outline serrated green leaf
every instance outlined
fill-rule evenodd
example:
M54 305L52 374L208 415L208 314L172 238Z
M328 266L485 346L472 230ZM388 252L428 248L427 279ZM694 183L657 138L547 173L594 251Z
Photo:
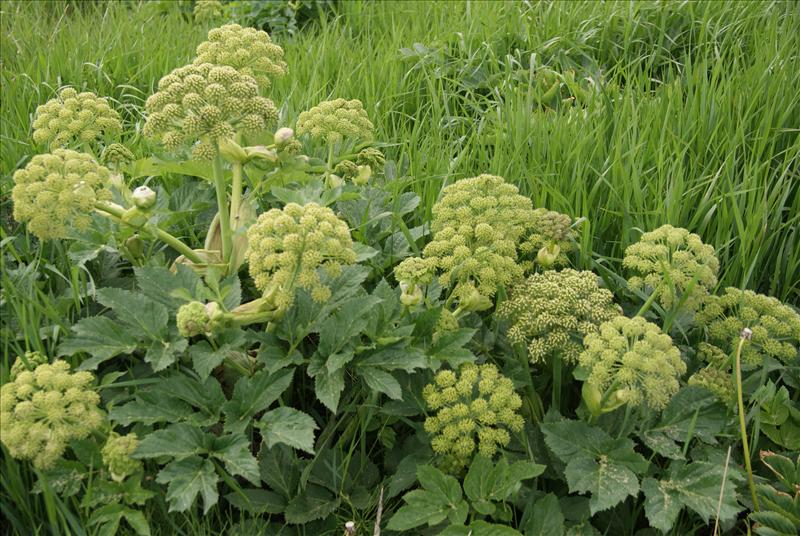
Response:
M213 169L209 162L197 160L173 161L163 160L154 156L139 159L131 163L127 169L131 178L135 178L147 176L161 176L167 174L179 174L202 178L210 181L214 181Z
M153 432L147 435L142 439L133 455L136 458L153 458L163 456L169 456L179 459L185 458L206 452L210 449L214 437L198 427L182 423L171 425L164 429Z
M330 410L335 413L337 410L341 394L344 389L344 369L340 369L332 373L326 371L318 373L314 376L315 384L315 392L318 399L321 402Z
M472 523L470 526L472 536L523 536L520 532L508 526L490 523L482 520L479 520Z
M359 359L358 366L379 368L387 371L402 370L406 372L411 373L418 369L427 368L429 363L426 355L420 349L401 345L397 345L384 348L363 358Z
M223 462L227 471L231 474L243 477L257 486L260 482L258 462L251 452L251 442L243 433L236 433L214 438L210 451L211 455Z
M196 456L192 456L184 459L171 462L160 471L156 478L156 482L168 485L166 497L170 504L169 511L183 512L189 509L193 503L197 495L201 494L203 498L203 514L207 513L218 501L217 485L219 478L214 469L213 463Z
M402 391L399 382L388 372L372 367L359 367L358 372L366 383L368 387L374 391L385 394L390 398L396 400L402 400Z
M586 492L591 493L590 504L592 515L598 512L612 507L622 501L629 495L636 496L639 491L639 482L635 474L629 468L614 463L607 458L602 457L598 459L586 457L580 457L570 461L565 469L565 475L571 492Z
M233 394L230 400L224 404L222 410L226 417L225 422L225 430L231 432L244 432L255 414L265 409L279 398L282 393L288 388L292 381L295 369L285 369L271 374L266 370L262 370L249 378L243 377L238 380L234 388Z
M225 356L223 352L213 349L207 341L201 341L190 346L189 353L192 360L193 369L197 372L198 376L202 379L208 378L212 371L224 361Z
M552 493L548 493L535 501L530 503L526 509L522 519L521 526L526 536L563 536L565 528L564 526L565 518L560 506L557 496Z
M290 501L285 510L285 518L287 523L294 524L302 524L329 516L340 505L340 499L325 488L311 483L302 493Z
M196 408L211 422L216 422L219 418L221 408L226 401L225 396L219 383L212 375L201 382L183 374L176 374L162 381L158 387L160 392L190 404Z
M476 331L475 329L467 328L461 328L455 330L446 332L441 334L434 345L429 349L429 354L431 358L448 363L452 368L457 368L462 364L474 361L475 358L472 352L464 346L471 341Z
M648 478L643 481L642 488L646 497L645 512L651 525L665 532L670 531L679 513L684 506L689 507L706 522L716 515L720 492L723 487L724 467L706 462L693 462L688 464L674 460L670 465L668 478L660 480ZM724 484L723 500L720 506L719 516L722 521L727 521L735 518L741 508L738 504L735 486L729 475Z
M404 495L403 500L407 503L397 511L389 521L387 528L391 530L408 530L424 524L435 525L447 518L453 524L463 524L466 519L469 507L462 497L461 487L456 479L431 466L424 465L417 468L417 476L423 489L412 491Z
M127 290L115 288L104 288L97 291L97 301L107 307L111 308L118 319L132 328L139 330L139 338L149 340L159 340L165 336L169 319L169 315L166 307L142 294L132 292Z
M186 301L175 296L176 291L182 291L189 296L196 297L197 290L201 283L199 276L188 266L181 264L177 264L175 273L164 267L150 266L134 268L137 285L145 296L164 305L171 311L176 311Z
M301 450L314 454L314 431L318 428L313 418L304 412L288 407L279 407L264 414L259 421L259 426L262 431L266 444L270 448L279 442Z
M790 519L778 512L765 511L755 512L750 514L749 518L757 524L754 528L755 533L761 536L796 536L800 530L800 522L795 523Z
M82 319L71 327L72 334L62 341L57 352L61 356L73 355L78 352L85 352L93 357L83 361L78 370L95 370L99 364L118 355L132 353L138 347L138 339L120 327L118 323L105 316L98 316Z
M299 461L293 449L285 445L280 444L270 448L263 444L259 456L259 467L261 479L277 492L287 499L294 497L300 480L300 474Z
M280 495L272 491L261 489L243 489L239 492L232 492L225 496L226 500L238 508L254 514L278 514L283 512L287 505L286 500Z
M323 321L319 328L320 337L318 351L322 356L328 356L340 352L350 341L354 337L363 331L368 322L367 315L380 303L380 299L373 296L366 295L352 298L346 301L332 314Z
M174 363L179 355L185 351L188 345L188 341L178 335L177 331L169 333L169 336L162 340L154 340L148 348L144 358L145 362L149 363L155 372L161 371Z

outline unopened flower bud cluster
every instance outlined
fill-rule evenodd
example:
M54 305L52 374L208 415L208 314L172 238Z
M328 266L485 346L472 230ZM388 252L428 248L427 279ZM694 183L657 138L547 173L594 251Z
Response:
M520 251L526 254L538 254L537 259L544 267L563 266L570 264L567 255L577 248L572 227L572 219L568 215L542 208L538 208L532 211L528 225L530 233L520 247Z
M302 206L290 202L282 210L274 209L260 215L256 223L248 229L248 258L250 273L257 288L266 296L273 300L277 309L284 310L291 305L296 287L307 290L315 302L324 302L330 297L331 289L322 282L316 269L320 268L333 277L340 273L342 265L352 264L357 259L347 224L338 218L330 208L313 203Z
M524 420L517 412L523 402L515 392L511 380L501 375L496 366L489 364L480 365L464 364L457 372L446 370L437 373L434 383L424 387L423 394L429 409L437 413L426 419L424 426L426 432L432 436L431 444L434 452L443 457L445 469L455 472L466 466L476 452L490 458L511 441L509 431L518 432L523 428Z
M370 141L373 135L373 124L369 119L361 101L338 98L334 100L324 101L299 115L296 126L298 135L308 134L311 138L323 141L328 144L334 144L346 139Z
M223 14L223 6L220 0L196 0L193 11L193 15L196 22L211 22L220 19Z
M91 215L97 202L111 199L111 192L107 187L111 172L105 167L98 164L91 155L67 149L55 149L52 154L35 155L26 166L14 173L13 178L15 185L12 191L12 198L14 205L14 219L20 222L27 222L29 231L41 239L66 238L69 228L86 229L91 222Z
M797 357L800 346L800 315L790 307L775 298L753 292L730 287L721 296L709 296L694 320L705 329L709 345L705 353L706 360L712 355L723 356L733 355L738 345L743 328L749 328L752 333L742 349L742 361L746 364L759 366L767 356L784 363L789 363Z
M113 480L120 482L130 475L138 471L142 466L142 461L130 457L139 445L137 434L133 433L122 436L113 431L101 451L103 462L108 468Z
M670 225L665 225L655 230L643 234L638 242L626 248L622 265L633 274L628 281L631 289L655 293L659 302L665 309L670 309L681 300L687 309L696 310L709 292L716 286L719 263L712 246L704 244L698 235L681 228L676 228Z
M51 149L94 142L98 137L118 135L122 131L121 117L108 103L107 99L99 97L95 94L90 92L79 93L71 88L64 88L55 98L37 107L33 125L33 138L36 143L48 145Z
M562 271L549 271L531 276L524 282L514 287L509 300L504 301L498 310L499 317L511 320L511 325L507 331L510 342L527 346L531 361L535 363L551 359L562 359L570 363L576 362L584 348L583 341L586 336L597 332L601 324L621 314L621 308L614 303L612 294L609 290L599 288L597 276L591 272L566 269Z
M579 364L589 371L588 383L602 393L609 389L614 389L616 398L634 406L645 405L657 410L663 409L679 388L679 379L686 371L686 366L669 336L663 333L658 326L640 317L629 318L618 316L600 325L599 332L587 335L584 340L585 349L579 357Z
M69 441L84 438L103 424L104 418L98 406L100 400L98 394L89 387L95 378L88 372L70 372L69 364L64 361L57 361L52 364L40 364L34 371L25 370L17 374L14 380L0 387L0 439L14 458L30 460L37 469L50 468L66 449Z

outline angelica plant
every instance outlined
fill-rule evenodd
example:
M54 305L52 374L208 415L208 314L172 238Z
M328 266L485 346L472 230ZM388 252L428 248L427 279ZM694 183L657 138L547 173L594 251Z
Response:
M545 268L565 266L569 264L568 255L577 249L572 224L571 216L542 208L537 208L531 214L528 226L527 237L520 247L521 252L528 254L536 253L536 260L538 264Z
M681 358L680 351L673 344L671 338L656 325L639 316L632 318L617 316L601 325L598 332L587 335L584 340L585 350L579 355L579 362L588 375L583 389L584 399L593 415L597 415L625 404L633 406L646 406L656 410L663 409L679 388L679 379L686 371L686 366Z
M193 15L196 22L212 22L220 19L223 14L223 6L220 0L196 0L193 11Z
M139 442L137 435L133 433L122 436L112 431L101 451L103 462L108 468L113 481L119 482L123 481L126 477L138 471L142 468L142 462L131 457L138 446Z
M733 355L740 343L740 335L743 329L747 328L753 332L742 348L742 362L747 365L759 365L768 357L783 363L789 363L797 357L800 346L800 315L790 307L783 304L777 299L750 291L729 287L721 296L709 296L696 317L696 322L705 329L708 340L702 353L706 360L719 366L730 366L729 356Z
M426 419L424 426L426 432L432 436L431 445L435 453L442 456L442 467L451 472L458 472L467 466L476 452L491 459L500 448L507 446L510 441L510 432L521 432L524 423L517 411L522 406L522 399L515 393L512 381L500 374L496 366L489 364L479 365L463 364L458 371L444 370L437 374L434 383L425 386L423 393L428 408L437 413Z
M51 149L66 147L76 147L90 148L99 137L112 138L120 134L122 127L120 115L108 103L107 99L90 92L78 93L74 88L63 88L56 97L37 107L32 125L34 141L39 144L46 145Z
M625 250L623 266L633 274L628 280L630 287L650 294L649 302L656 300L667 310L680 306L690 311L695 311L709 292L716 286L719 263L713 247L703 243L699 236L684 229L665 225L657 229L643 234L638 242L630 246Z
M100 399L98 395L91 387L94 377L90 372L70 372L70 365L64 361L57 361L52 364L40 364L33 371L27 370L18 373L14 380L0 387L0 438L13 458L30 460L36 468L43 469L51 467L63 454L71 440L85 438L104 424L104 416L98 406Z

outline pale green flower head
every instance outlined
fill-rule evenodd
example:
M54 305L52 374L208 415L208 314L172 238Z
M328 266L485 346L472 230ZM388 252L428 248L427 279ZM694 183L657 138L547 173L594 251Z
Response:
M42 240L68 237L68 228L85 229L90 225L92 213L97 202L111 199L111 193L108 187L111 174L107 168L98 164L91 155L67 149L56 149L50 154L35 155L25 167L15 172L13 176L14 186L12 192L14 207L13 215L16 221L27 224L28 230Z
M79 93L70 87L61 90L56 98L50 100L37 108L33 124L33 138L36 143L48 145L50 149L68 146L79 146L86 143L93 143L97 138L105 136L116 136L122 131L121 116L109 105L107 99L90 92Z
M84 438L102 426L105 417L98 407L100 396L90 387L95 377L89 372L70 372L69 364L64 361L57 361L52 364L41 364L33 371L24 370L18 374L14 380L0 387L0 439L14 458L31 461L36 469L48 469L61 457L71 440Z
M127 165L132 162L135 158L134 154L126 147L119 143L114 143L104 147L100 157L100 161L102 164L111 168L118 169Z
M12 365L10 371L9 380L14 381L19 374L24 371L33 371L39 365L48 363L49 359L46 355L39 352L27 352L24 354L25 362L19 355Z
M696 322L705 328L709 344L704 353L707 357L717 356L717 360L734 354L739 343L741 330L748 327L752 332L752 336L744 344L742 351L742 362L752 365L760 365L767 356L784 363L789 363L797 357L800 346L800 315L793 309L774 298L750 291L730 287L720 296L709 296L696 317Z
M223 14L223 6L220 0L196 0L193 11L194 20L201 23L206 22L211 22L219 20Z
M689 378L688 383L690 385L702 387L710 391L724 404L730 406L734 403L735 389L733 375L728 371L717 368L713 366L709 366L698 371Z
M253 28L243 27L238 24L227 24L218 28L211 29L208 33L208 40L197 46L195 64L202 64L206 63L229 66L234 68L240 73L253 77L262 89L266 89L270 87L272 79L280 78L287 74L287 65L284 59L284 51L280 46L274 43L266 32Z
M587 335L584 340L585 349L579 357L579 364L589 372L588 383L600 393L613 389L616 399L635 406L645 405L656 410L663 409L679 388L679 377L686 372L686 366L669 336L663 333L658 326L640 317L629 318L618 316L600 325L599 332Z
M265 129L277 120L278 112L272 100L259 96L257 82L253 77L240 73L233 67L200 63L177 68L159 81L158 91L147 99L146 108L148 115L144 129L145 137L161 142L167 150L172 151L195 144L193 148L193 157L199 159L213 158L216 153L216 144L219 140L233 137L237 132L254 133Z
M180 334L186 338L210 332L210 317L205 304L197 301L193 301L180 307L176 315L176 323Z
M139 442L137 435L133 433L122 436L113 431L109 436L107 441L101 451L103 462L108 468L111 476L114 481L121 482L128 476L136 472L142 467L142 461L134 459L131 456L138 446Z
M367 165L376 171L383 169L385 162L385 156L380 150L374 147L366 147L359 152L356 156L356 164L361 165Z
M328 144L334 144L346 139L368 141L372 139L374 126L369 119L361 101L338 98L334 100L324 101L307 111L302 112L298 118L296 128L298 135L308 134L313 139L323 141Z
M423 395L429 409L436 413L426 418L424 429L431 437L431 444L435 453L442 457L443 467L450 472L458 472L468 465L476 451L488 458L493 457L499 449L507 446L510 441L509 431L520 432L524 424L523 418L517 413L522 404L522 399L515 393L512 381L500 374L496 366L491 364L477 365L471 363L462 365L457 373L451 370L443 370L436 375L434 382L424 388Z
M498 310L499 317L512 321L507 333L511 343L526 345L532 363L537 363L552 359L561 359L569 363L577 362L581 352L585 349L583 342L586 336L597 332L601 324L621 314L621 308L614 303L612 294L609 290L599 288L597 276L591 272L567 269L562 271L548 271L541 274L535 274L513 288L510 298L502 303Z
M694 311L698 308L709 291L716 286L719 263L713 247L703 243L699 236L684 229L666 225L655 230L643 234L638 242L629 246L624 253L623 266L633 274L627 281L632 289L655 293L661 305L666 309L670 309L675 305L688 293L684 305L688 310ZM696 283L690 291L690 286L696 278Z
M322 282L317 271L319 267L332 277L339 274L342 266L355 263L356 257L350 232L346 223L338 218L330 208L313 203L302 206L291 202L282 209L272 209L260 215L256 223L248 229L248 258L250 274L257 288L272 301L278 310L286 310L293 302L295 289L299 287L308 291L315 302L322 303L330 298L331 289Z
M548 268L556 266L565 266L569 264L567 255L577 249L574 239L574 233L572 227L572 218L568 215L542 208L533 210L528 226L528 235L520 247L521 251L527 254L538 254L539 263Z
M460 302L476 301L476 296L487 300L493 297L499 287L507 287L523 278L523 267L517 263L517 243L523 235L532 213L531 200L519 194L517 187L505 182L501 177L484 174L476 177L461 180L444 188L440 199L433 207L433 219L431 225L433 240L424 248L423 256L436 267L440 274L439 280L443 287L451 289L453 294Z

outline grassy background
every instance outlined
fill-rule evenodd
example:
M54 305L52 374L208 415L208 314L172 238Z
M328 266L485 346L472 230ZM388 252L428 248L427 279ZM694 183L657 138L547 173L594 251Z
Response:
M361 98L408 187L424 199L417 218L424 222L443 184L487 171L517 183L538 205L584 218L582 267L604 272L619 271L622 251L644 231L666 223L689 228L717 247L722 265L721 286L748 287L800 306L800 46L800 4L793 2L434 2L341 2L336 16L316 23L291 39L275 36L285 49L291 75L275 84L271 95L289 119L327 97ZM2 2L0 54L0 179L2 186L3 369L16 353L29 347L47 350L82 310L82 297L91 286L91 277L68 262L62 243L39 245L9 220L11 173L40 149L31 145L30 124L35 107L52 97L59 86L70 85L113 98L127 120L126 141L138 156L150 151L140 136L143 102L161 76L191 59L207 28L185 19L177 10L164 14L138 2L65 3L67 2ZM530 97L531 74L542 65L595 79L602 95L585 108L540 111ZM2 476L3 510L23 524L27 519L55 527L76 526L57 497L46 493L44 501L32 500L27 492L32 475L6 458ZM180 515L168 532L202 532L209 522ZM164 507L152 515L166 520Z

